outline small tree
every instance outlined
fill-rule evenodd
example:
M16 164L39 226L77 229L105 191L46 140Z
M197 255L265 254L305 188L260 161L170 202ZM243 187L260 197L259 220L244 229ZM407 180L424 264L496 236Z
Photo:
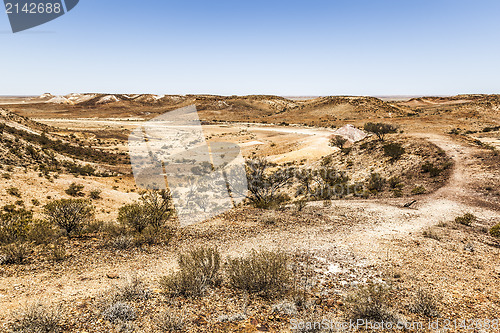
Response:
M256 207L263 208L268 208L279 204L285 200L285 196L280 191L292 181L295 176L293 171L295 169L275 169L276 165L263 158L259 158L246 161L247 169L248 189L250 193L248 197L254 204Z
M123 223L127 224L141 234L146 227L150 226L155 229L163 227L168 220L174 215L174 209L172 205L172 200L170 192L165 190L151 190L142 193L139 201L134 203L122 206L119 210L119 215L118 220Z
M341 149L343 149L348 140L343 137L338 135L335 135L331 137L329 142L331 147L337 147Z
M44 206L44 213L48 221L56 225L65 230L69 237L79 233L85 225L93 219L94 215L94 209L89 200L81 199L61 199L59 200L53 201Z
M84 187L83 185L79 184L77 184L73 182L73 183L70 184L69 188L65 190L65 193L71 196L76 197L80 197L85 195L82 191Z
M373 123L369 122L364 125L364 130L368 132L374 133L378 138L380 141L384 141L386 133L387 134L394 133L397 131L397 127L391 124L381 123Z

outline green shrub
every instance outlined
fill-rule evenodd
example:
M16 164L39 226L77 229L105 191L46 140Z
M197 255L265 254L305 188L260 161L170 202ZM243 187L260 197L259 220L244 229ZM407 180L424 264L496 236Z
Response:
M32 199L31 201L33 205L34 206L38 206L40 205L40 201L37 199Z
M91 199L92 199L96 200L101 199L101 195L102 191L98 189L97 189L90 191L89 195Z
M151 226L147 226L141 233L134 235L134 245L139 247L143 245L168 245L171 240L175 234L175 228L172 226L155 227Z
M190 296L199 296L203 294L207 288L216 285L220 284L220 278L219 274L221 263L221 257L219 251L213 248L200 247L186 252L179 255L178 259L179 271L162 278L160 284L164 292L171 296L179 295Z
M341 149L343 149L345 144L349 141L343 137L338 135L335 135L330 138L329 145L332 147L337 147Z
M491 228L489 232L490 232L490 235L496 238L500 238L500 223L496 225Z
M23 208L18 208L13 205L7 205L3 207L3 212L0 212L0 244L8 244L21 241L25 241L33 218L33 213Z
M139 233L141 233L149 226L155 229L162 229L174 215L174 209L172 205L172 199L169 191L161 190L153 190L142 193L140 200L134 203L125 205L120 208L119 211L118 221L127 225Z
M32 242L36 244L48 244L56 240L60 236L60 232L54 229L53 225L47 221L43 220L34 220L29 224L27 232L27 239Z
M421 195L426 193L428 191L424 188L426 187L420 186L418 186L413 189L412 189L411 193L415 195Z
M82 191L84 187L83 185L74 183L71 183L68 189L65 190L65 193L71 196L76 197L81 197L85 195Z
M388 134L392 133L396 133L398 128L395 126L390 124L382 123L373 123L369 122L364 125L364 130L368 132L374 133L377 136L380 141L384 141L385 135Z
M232 288L241 290L252 293L259 293L264 296L268 296L272 294L282 292L287 286L290 280L291 274L288 264L288 256L282 252L270 251L257 251L253 250L247 257L229 259L226 264L226 273L228 277L229 284Z
M385 178L384 178L378 173L371 173L369 178L368 181L368 185L367 187L369 191L376 192L381 192L383 189L386 182Z
M401 158L401 157L405 152L405 150L400 143L390 143L383 146L384 154L389 157L390 157L392 161L395 161Z
M275 208L290 199L285 194L281 192L284 188L290 184L295 176L292 168L282 169L276 169L276 165L267 161L265 158L247 160L246 162L248 189L249 190L248 199L258 208Z
M396 188L392 190L394 197L397 197L398 198L403 196L403 193L402 189L398 188Z
M401 179L399 177L395 176L389 178L388 182L390 187L393 189L395 189L403 187L403 185L401 183Z
M434 166L435 165L429 162L428 162L424 164L423 164L421 168L422 172L425 173L429 173L430 177L436 177L440 175L444 169Z
M470 226L477 220L477 217L471 213L467 213L462 216L461 216L455 218L455 222L463 225Z
M48 221L61 228L65 231L68 236L78 235L87 223L93 220L94 214L94 208L88 200L82 199L61 199L59 200L53 201L44 206L44 213Z

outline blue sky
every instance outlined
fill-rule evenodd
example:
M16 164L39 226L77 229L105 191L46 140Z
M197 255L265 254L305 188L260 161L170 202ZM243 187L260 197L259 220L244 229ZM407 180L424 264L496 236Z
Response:
M227 95L240 94L315 95L439 95L465 93L500 93L500 1L426 0L413 1L355 0L263 1L259 0L203 1L188 0L172 1L80 0L80 4L69 13L52 22L25 32L12 35L6 13L0 13L0 95L40 94L44 92L63 94L74 92L161 93L176 94L203 93Z

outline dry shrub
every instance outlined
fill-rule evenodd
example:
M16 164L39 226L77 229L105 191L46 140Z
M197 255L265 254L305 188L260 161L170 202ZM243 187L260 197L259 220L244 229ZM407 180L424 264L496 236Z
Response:
M424 237L433 239L439 241L441 240L441 237L435 230L431 228L426 228L422 233L422 234Z
M179 271L162 278L160 282L162 288L166 294L170 295L199 296L203 294L208 287L220 284L220 278L219 274L221 263L221 257L218 249L206 247L199 247L179 255L178 259Z
M168 310L160 313L154 320L154 327L156 332L176 332L184 330L185 322L183 315L179 313L173 312Z
M61 321L61 308L59 307L50 308L40 303L35 303L26 306L26 307L14 315L14 319L10 326L13 332L38 333L51 333L60 331L59 325Z
M17 242L15 243L9 244L2 247L1 250L3 256L1 259L1 264L24 264L31 251L26 243Z
M137 317L135 309L131 306L127 304L120 302L116 302L107 306L102 313L102 316L111 323L132 321L136 319Z
M148 299L152 295L150 291L145 284L138 276L133 276L128 278L126 282L120 286L116 286L111 292L110 295L111 299L115 302L122 302L131 301L144 300Z
M264 296L282 292L287 286L290 281L291 273L288 264L288 256L282 252L268 251L257 251L253 250L247 257L241 258L229 258L226 265L226 272L229 281L229 285L233 288L253 293L259 293Z
M414 301L410 308L413 313L417 313L429 317L435 317L439 316L438 306L442 298L441 296L437 296L433 294L427 289L419 288L416 293Z
M369 320L378 322L387 321L397 322L398 318L391 309L389 301L390 299L390 293L388 288L382 285L372 283L365 286L360 287L352 294L347 299L351 311L350 318L355 321L359 319Z

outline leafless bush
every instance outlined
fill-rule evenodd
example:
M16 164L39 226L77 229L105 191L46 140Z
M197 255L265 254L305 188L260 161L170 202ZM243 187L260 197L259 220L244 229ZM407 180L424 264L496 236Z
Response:
M275 208L284 202L288 200L287 196L280 191L291 183L295 176L292 168L284 169L276 169L276 165L262 158L248 160L246 161L249 194L248 198L257 208Z

